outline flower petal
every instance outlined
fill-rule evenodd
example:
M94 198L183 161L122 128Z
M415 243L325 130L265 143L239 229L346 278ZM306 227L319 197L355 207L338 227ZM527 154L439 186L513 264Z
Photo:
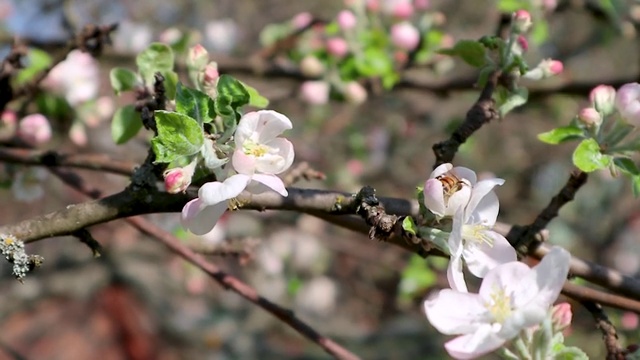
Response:
M434 179L439 176L446 173L452 169L453 165L450 163L443 163L437 167L433 170L429 177L430 179Z
M470 199L472 188L467 184L463 182L461 189L455 192L448 200L446 205L445 216L452 216L460 209L465 209Z
M518 290L523 279L529 275L532 271L526 264L519 262L511 262L497 266L488 272L485 276L483 280L478 293L485 301L490 302L492 301L492 294L499 289L503 289L505 294L508 295L512 294Z
M435 293L426 300L423 305L426 315L430 323L440 332L447 335L460 334L464 334L476 331L484 323L488 317L487 310L477 294L459 292L449 289L444 289Z
M292 129L292 123L288 117L273 110L259 110L259 122L256 130L259 134L258 143L266 143L274 139L285 131L285 130Z
M223 202L210 206L205 205L200 199L194 199L187 203L182 210L181 221L182 226L197 235L204 235L211 231L217 222L227 209L227 204Z
M244 114L240 120L234 134L234 138L236 145L236 149L241 149L244 142L251 138L255 142L258 140L253 138L255 134L257 129L260 116L259 112L249 112Z
M248 175L252 175L256 169L256 158L252 156L247 155L240 149L238 149L233 152L232 157L232 166L238 173Z
M278 177L274 175L262 174L254 174L251 179L262 184L282 195L286 197L288 193L282 180Z
M474 212L478 212L482 211L481 216L483 222L488 226L493 226L497 217L499 206L497 196L493 193L491 191L495 186L504 184L504 179L494 178L480 181L474 186L466 209L465 218L465 224L470 219Z
M522 306L534 304L540 307L545 308L551 306L558 296L567 278L571 256L567 251L560 247L555 246L533 269L530 274L520 280L519 286L514 292L514 300L516 304Z
M204 205L214 205L235 197L239 195L248 185L252 177L241 174L237 174L228 178L223 182L210 182L203 185L199 190L199 198Z
M462 268L462 258L458 256L451 256L448 266L447 271L447 278L450 286L453 290L464 293L468 292Z
M473 359L494 351L503 345L506 340L493 332L490 324L486 324L477 331L473 333L457 337L445 343L445 348L451 356L457 359Z
M475 172L475 171L465 167L454 167L451 171L454 175L461 179L465 179L469 181L469 183L473 186L475 186L477 182L477 176Z
M517 261L517 256L515 250L505 238L496 232L489 230L485 230L484 235L493 238L492 244L487 243L486 241L480 242L475 246L467 247L463 255L465 262L471 273L476 276L482 278L492 269L502 264L510 262Z
M266 174L278 174L287 170L293 162L294 158L294 152L293 145L289 140L282 138L276 138L264 144L272 149L266 154L256 158L256 170Z
M445 204L442 184L439 180L435 179L428 179L425 183L423 194L424 194L424 204L434 215L442 217L445 215L446 206Z

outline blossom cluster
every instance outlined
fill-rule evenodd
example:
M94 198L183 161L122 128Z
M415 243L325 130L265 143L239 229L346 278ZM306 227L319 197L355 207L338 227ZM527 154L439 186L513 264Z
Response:
M498 199L492 188L504 184L504 179L494 178L478 180L474 171L464 167L455 167L447 163L439 166L433 171L424 186L424 205L441 224L451 223L447 244L450 257L447 276L451 289L440 290L425 301L424 308L428 319L434 327L444 334L460 336L446 343L445 348L451 356L461 359L474 358L495 350L518 335L520 331L541 323L547 316L562 287L568 273L570 256L566 250L555 246L533 269L517 260L515 251L503 236L492 230L497 218L499 207ZM477 294L469 293L463 274L463 264L474 275L484 279Z
M583 108L579 113L578 118L585 125L596 129L600 127L605 117L609 116L617 111L623 119L633 126L640 127L640 83L635 82L622 85L617 91L612 86L604 85L600 85L591 90L589 98L591 103L589 107Z
M245 190L253 194L257 194L272 190L284 196L288 195L287 191L283 182L277 175L285 171L292 165L294 158L294 151L292 143L288 140L278 136L285 131L292 128L292 122L284 115L272 110L261 110L245 114L240 120L234 135L234 141L235 149L232 154L230 163L226 164L222 170L217 173L218 181L209 182L200 187L197 198L187 203L182 211L181 219L183 226L195 234L202 235L212 230L215 224L228 208L227 201L236 197ZM193 163L184 168L176 168L165 173L165 185L170 192L184 191L191 181L195 165Z

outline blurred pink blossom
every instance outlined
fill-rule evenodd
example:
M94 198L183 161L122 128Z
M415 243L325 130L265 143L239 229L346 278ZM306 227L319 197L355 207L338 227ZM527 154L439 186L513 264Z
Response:
M611 114L615 110L616 98L616 90L611 86L601 84L592 89L589 95L589 98L594 108L601 112L605 116Z
M356 25L357 21L357 19L353 12L349 10L342 10L337 16L337 21L342 30L346 31L349 30L353 29Z
M301 29L307 27L312 22L313 18L312 14L308 12L301 12L294 16L291 21L292 24L295 29Z
M329 99L330 87L329 83L325 81L317 80L319 81L305 81L301 86L300 91L300 95L303 100L310 104L318 105L322 105L327 103Z
M617 90L615 101L615 106L625 120L626 120L631 124L635 126L640 126L640 83L630 83L624 85Z
M53 68L44 81L44 86L54 92L59 93L64 96L70 105L74 106L94 98L98 95L99 85L99 69L97 63L92 56L79 50L73 50L68 55L66 59Z
M327 49L328 53L340 58L345 56L349 50L348 43L342 38L336 37L327 39Z
M368 97L366 89L359 83L355 81L351 81L346 84L344 91L344 96L347 101L348 102L356 104L360 104L366 101L367 97Z
M31 146L38 146L47 142L51 139L52 131L49 121L44 115L38 113L25 116L19 123L17 134L24 142Z
M409 51L414 50L420 41L420 34L417 28L409 22L405 21L400 23L394 24L391 28L391 39L394 45L402 49Z

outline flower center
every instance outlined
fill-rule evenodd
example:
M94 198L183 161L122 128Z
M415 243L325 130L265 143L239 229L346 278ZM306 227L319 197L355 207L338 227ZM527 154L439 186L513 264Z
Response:
M485 306L491 314L496 322L502 324L510 315L512 311L511 302L511 298L505 293L504 289L501 288L493 290L490 296L491 300L485 304Z
M487 230L491 230L488 226L479 224L468 225L464 224L462 230L462 236L465 241L469 244L474 244L478 245L482 243L485 243L491 247L493 246L494 239Z
M254 141L250 139L247 139L243 144L243 152L247 155L253 156L256 157L261 157L265 155L270 152L270 147L267 146L263 144L259 144Z

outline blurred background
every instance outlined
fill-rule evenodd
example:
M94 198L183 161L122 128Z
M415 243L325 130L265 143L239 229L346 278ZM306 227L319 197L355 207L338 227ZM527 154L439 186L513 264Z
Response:
M363 105L335 101L311 106L300 99L300 80L289 76L260 76L258 71L233 71L234 61L244 63L263 48L259 34L268 24L288 22L302 12L331 21L344 6L343 1L221 0L129 1L71 0L0 0L0 55L6 56L15 37L54 55L62 51L67 40L85 24L120 23L111 47L95 61L89 58L75 73L92 69L87 76L99 80L91 99L76 103L66 93L66 100L76 111L50 115L55 138L45 147L66 152L110 154L115 160L144 161L149 135L142 134L124 146L116 146L110 136L110 120L116 107L133 102L133 96L115 96L109 84L109 70L115 66L135 68L135 55L150 43L189 33L193 42L201 42L219 64L219 73L229 73L256 88L271 101L269 107L290 117L295 127L287 135L296 148L296 159L327 175L327 180L301 181L294 186L352 191L371 184L382 197L415 198L415 189L428 177L435 160L430 146L447 138L479 95L473 85L476 70L456 59L438 67L414 67L403 77L423 86L399 86L390 92L370 93ZM29 245L27 251L45 256L43 268L29 274L22 285L12 277L10 263L0 262L0 359L265 359L323 359L329 356L256 306L223 289L197 270L120 220L89 229L107 251L99 260L74 238L51 238ZM420 310L429 291L447 285L443 270L447 263L434 258L425 261L394 246L368 240L366 236L338 228L311 216L285 212L241 212L227 214L214 231L203 238L184 233L179 224L179 214L156 214L148 217L196 248L225 250L210 259L256 288L265 297L292 310L306 322L366 359L447 359L442 346L446 339L432 328ZM553 146L539 142L535 135L567 123L588 103L588 94L593 85L639 81L640 77L640 50L637 32L640 21L640 1L429 1L426 11L442 17L441 30L455 41L496 33L509 5L537 9L533 20L545 26L531 43L527 58L533 66L546 57L564 62L562 75L531 85L531 101L502 120L486 125L466 143L456 157L455 164L507 180L497 191L501 203L500 222L529 224L569 177L573 144ZM631 276L640 272L640 209L627 180L597 171L550 227L550 242L566 247L575 255L613 267ZM14 187L0 192L0 223L7 224L63 208L87 199L46 173L8 165L5 172L37 178L43 197L30 199ZM574 320L567 343L579 346L595 359L604 357L604 347L590 315L573 302ZM86 183L108 195L128 185L127 177L77 170ZM609 311L625 345L640 341L637 314ZM456 82L469 85L439 92L428 89Z

